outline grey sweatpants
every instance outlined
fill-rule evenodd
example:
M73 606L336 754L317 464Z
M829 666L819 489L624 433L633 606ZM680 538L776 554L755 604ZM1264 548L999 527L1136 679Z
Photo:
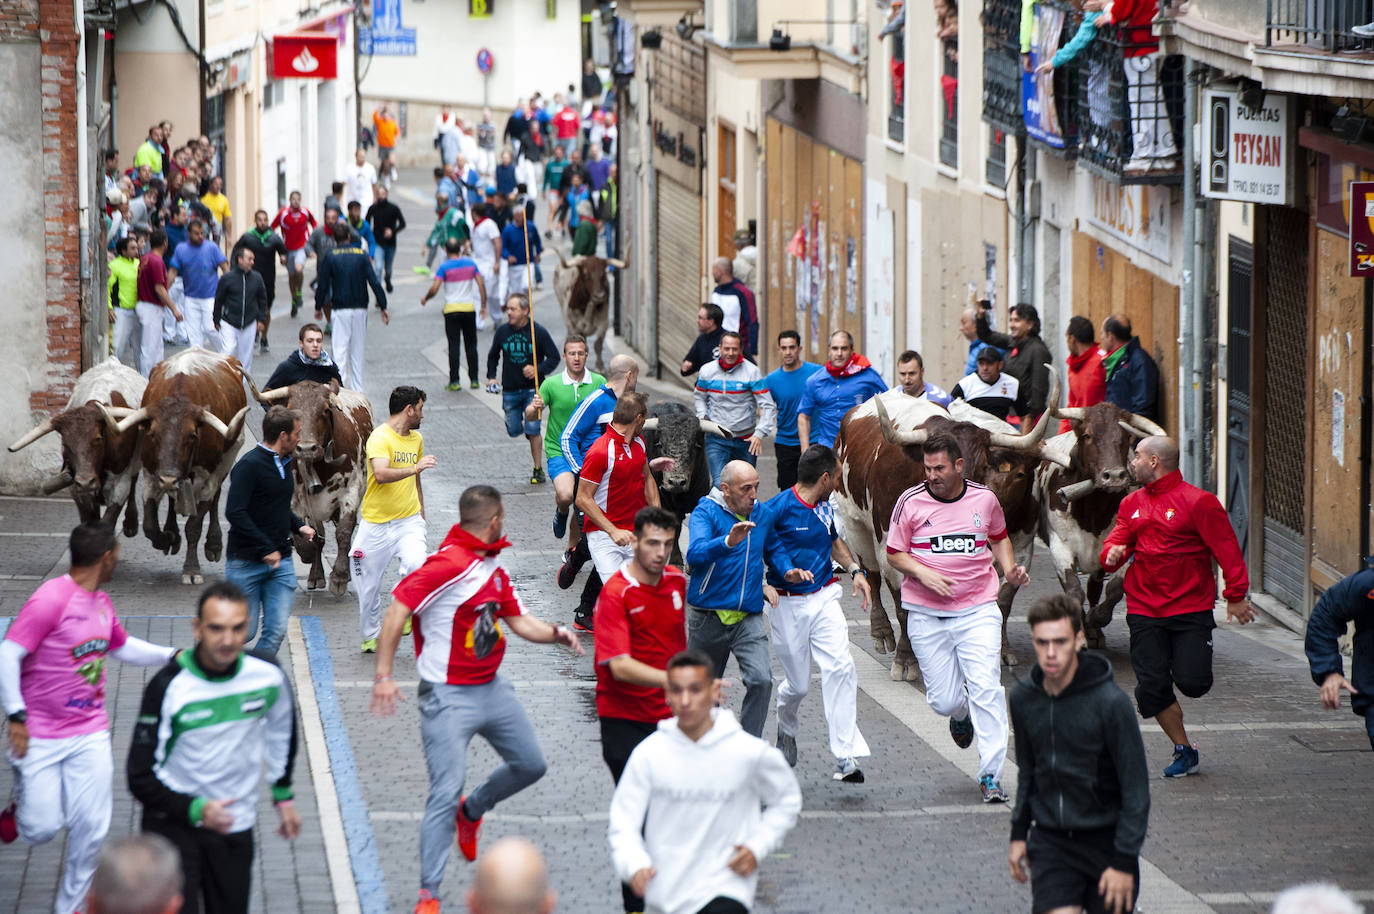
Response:
M420 886L437 896L455 837L455 817L463 795L467 749L473 735L481 735L505 761L467 796L467 812L478 819L496 804L537 781L546 771L545 760L530 722L509 681L499 676L485 684L461 686L420 682L418 706L421 716L421 732L430 785L420 832Z
M763 613L750 613L734 625L723 625L715 611L693 607L688 616L688 647L703 651L716 666L714 673L717 677L723 677L730 653L735 654L745 691L739 721L741 728L755 737L761 737L767 716L772 688L769 643Z

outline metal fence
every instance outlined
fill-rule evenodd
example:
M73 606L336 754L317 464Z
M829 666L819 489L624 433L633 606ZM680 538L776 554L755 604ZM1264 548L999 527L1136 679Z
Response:
M1005 132L1017 135L1023 134L1025 129L1022 108L1022 69L1019 51L1019 39L1021 0L984 0L982 21L984 42L983 120Z
M1368 50L1369 42L1350 33L1351 29L1374 19L1370 3L1365 0L1266 0L1266 21L1265 40L1267 47L1293 45L1320 51L1331 52L1350 50Z

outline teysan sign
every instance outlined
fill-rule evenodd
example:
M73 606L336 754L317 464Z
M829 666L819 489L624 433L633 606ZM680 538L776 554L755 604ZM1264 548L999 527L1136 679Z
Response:
M1283 205L1290 203L1293 184L1291 177L1294 160L1290 96L1270 94L1259 97L1258 107L1246 106L1237 90L1206 89L1203 100L1202 133L1205 170L1201 184L1204 195L1221 199Z
M337 44L335 35L323 33L296 33L276 35L273 40L272 65L273 79L295 78L334 79L337 74Z

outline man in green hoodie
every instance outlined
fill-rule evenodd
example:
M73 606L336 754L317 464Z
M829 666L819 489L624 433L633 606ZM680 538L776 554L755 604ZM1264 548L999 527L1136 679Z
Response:
M1037 661L1030 674L1011 691L1009 703L1015 737L1018 781L1008 858L1011 875L1017 882L1026 882L1028 861L1034 911L1081 911L1123 913L1133 910L1139 890L1139 854L1147 829L1150 798L1143 742L1130 699L1113 681L1111 664L1098 654L1083 651L1082 608L1066 595L1041 597L1029 610L1028 619Z
M270 327L270 312L275 296L275 280L277 263L286 264L286 247L283 238L271 229L269 213L260 209L254 215L254 227L243 234L235 244L230 260L237 263L239 249L246 248L254 253L254 269L260 274L266 289L267 309L263 317L260 339L261 351L268 352L267 334Z

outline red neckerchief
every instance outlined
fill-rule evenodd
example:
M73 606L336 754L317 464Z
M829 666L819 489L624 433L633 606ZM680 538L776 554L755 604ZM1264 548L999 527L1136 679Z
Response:
M831 362L827 361L825 367L828 373L834 378L838 379L845 376L852 376L871 366L871 362L861 354L852 353L845 365L837 369Z
M742 354L741 354L740 358L733 363L729 363L727 364L724 358L719 358L718 361L719 366L725 371L729 371L741 364L744 360Z
M472 553L492 558L513 544L503 537L490 543L481 540L456 524L450 531L445 544L457 545Z

